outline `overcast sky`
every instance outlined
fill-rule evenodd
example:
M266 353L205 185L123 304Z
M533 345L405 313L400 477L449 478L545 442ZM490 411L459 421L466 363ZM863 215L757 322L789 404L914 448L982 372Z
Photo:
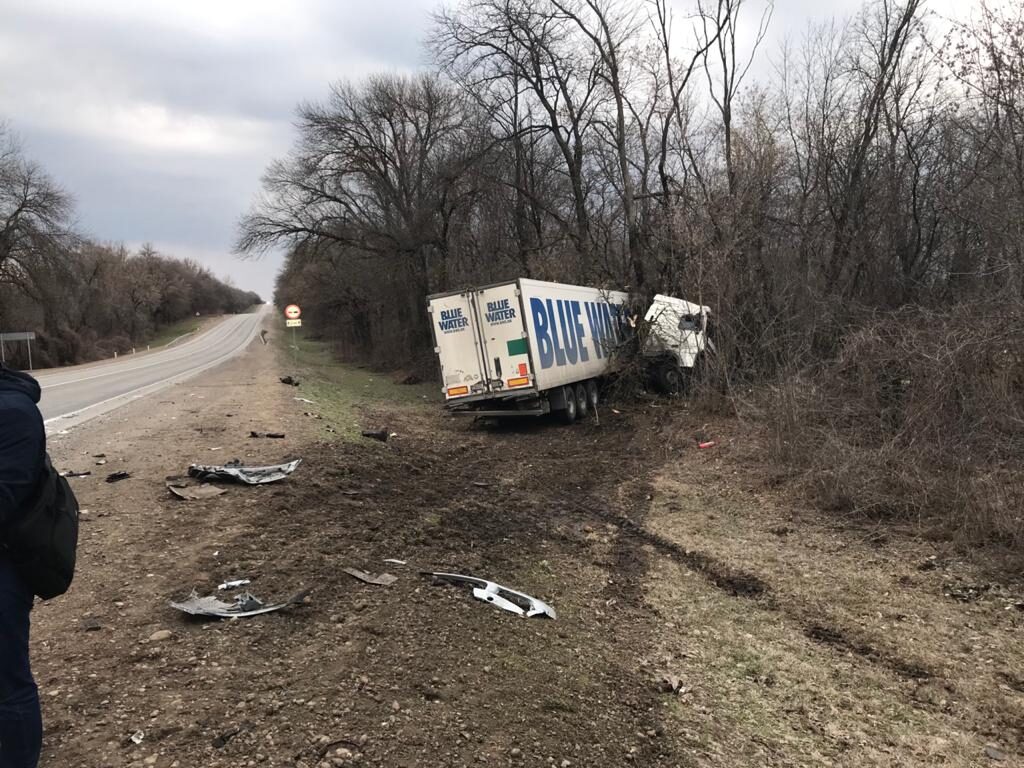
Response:
M330 82L378 71L409 72L425 65L421 45L437 0L0 0L0 118L21 138L26 154L38 161L75 197L80 228L97 239L137 245L147 241L168 254L193 257L240 286L270 297L280 256L242 262L230 253L238 219L247 209L259 188L259 177L270 160L286 153L294 138L292 120L297 102L323 98ZM849 13L860 6L859 0L777 0L770 47L811 21ZM954 0L932 0L936 10L949 9ZM680 1L676 11L683 14L688 6Z

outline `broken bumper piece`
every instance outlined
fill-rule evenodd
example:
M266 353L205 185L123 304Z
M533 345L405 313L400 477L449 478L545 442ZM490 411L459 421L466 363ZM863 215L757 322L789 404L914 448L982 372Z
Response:
M189 467L188 475L205 480L215 479L222 480L235 481L251 485L272 483L284 479L293 472L301 462L301 458L290 462L276 465L247 467L241 465L238 461L219 466L215 465L200 465L194 464Z
M450 573L425 571L420 574L456 585L472 587L473 597L515 614L525 617L545 617L556 619L557 615L554 609L545 602L526 594L493 582L466 575Z
M186 600L179 602L170 602L171 607L191 615L218 618L241 618L254 616L272 612L294 605L301 604L309 593L309 590L301 592L285 602L268 605L253 595L247 592L239 595L235 598L233 603L227 603L213 596L200 597L195 589Z

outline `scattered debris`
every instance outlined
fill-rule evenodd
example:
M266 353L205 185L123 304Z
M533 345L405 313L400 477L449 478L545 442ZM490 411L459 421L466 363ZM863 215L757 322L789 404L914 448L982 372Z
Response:
M251 579L239 579L237 580L227 581L219 585L218 586L218 590L226 590L235 589L241 586L247 585L251 583Z
M342 569L342 571L366 583L382 586L389 586L397 581L397 577L391 574L385 572L378 575L373 575L363 571L353 568L347 567Z
M917 570L922 572L934 570L938 568L940 564L936 555L930 555L927 559L917 566Z
M300 386L300 381L289 375L288 376L280 377L280 382L286 385L295 386Z
M220 749L227 745L230 740L242 732L242 726L233 726L233 727L222 733L213 739L211 743L214 748Z
M154 631L148 638L150 642L161 642L170 639L173 633L167 629Z
M361 433L362 436L384 442L388 441L389 433L387 429L379 429L377 430L363 430Z
M555 610L548 604L527 594L512 590L497 583L465 575L450 573L422 571L421 575L430 576L440 581L460 585L469 585L473 587L473 597L492 604L502 609L524 617L545 616L554 619L558 618Z
M393 558L384 558L383 562L391 564L403 565L407 565L407 561Z
M472 484L473 485L477 487L490 487L491 483L482 481L473 481Z
M318 419L322 419L322 415L316 414L308 411L303 413L304 416L313 418Z
M706 449L714 447L717 443L713 440L709 440L707 441L699 442L697 446L699 450L700 449Z
M269 432L264 432L250 431L250 438L260 438L281 439L285 438L285 433Z
M272 612L294 605L301 604L311 590L305 590L284 602L267 605L249 592L238 595L232 603L226 603L212 595L201 598L194 589L186 600L179 602L170 602L171 607L194 616L205 616L217 618L244 618Z
M260 332L260 338L262 342L264 345L268 344L267 336L267 332L264 328Z
M301 397L293 397L293 400L300 402L302 402L310 405L315 404L314 401Z
M137 745L141 744L145 737L144 731L139 730L132 734L130 738L131 742Z
M948 582L943 585L943 591L946 596L958 601L966 603L975 601L991 589L992 584L965 584L954 582Z
M114 483L131 477L131 473L124 471L119 471L110 474L106 478L106 483Z
M67 470L60 473L60 476L67 478L71 478L82 477L91 475L91 471L81 471Z
M663 672L656 678L656 686L657 690L663 693L680 694L686 693L688 689L684 687L682 679L678 676L667 672Z
M81 620L80 625L82 630L88 632L93 632L101 630L102 626L99 620L95 617L88 616Z
M226 489L204 483L199 485L183 483L168 483L167 487L170 492L177 497L184 500L200 500L215 497L227 493Z
M236 481L251 485L272 483L284 479L294 471L301 462L301 459L276 465L247 467L241 465L240 459L223 465L190 465L188 475L202 479L212 479Z
M95 462L96 466L101 466L106 464L108 460L104 459L100 459Z

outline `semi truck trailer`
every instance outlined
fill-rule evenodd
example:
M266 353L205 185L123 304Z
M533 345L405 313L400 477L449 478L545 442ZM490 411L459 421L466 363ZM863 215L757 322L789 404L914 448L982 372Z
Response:
M445 406L454 412L484 417L559 415L564 422L571 423L597 408L600 380L612 372L618 358L615 352L632 338L638 318L630 312L628 293L521 278L512 281L429 296L428 310L441 372ZM644 317L651 332L644 343L643 355L651 364L661 384L678 384L706 348L707 308L671 297L657 296Z

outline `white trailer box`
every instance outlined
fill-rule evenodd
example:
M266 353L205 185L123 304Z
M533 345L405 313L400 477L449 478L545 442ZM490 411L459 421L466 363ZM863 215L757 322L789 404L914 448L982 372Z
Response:
M449 407L485 411L489 404L498 410L540 413L564 408L566 386L586 383L597 396L593 381L608 371L611 350L624 336L626 293L521 278L515 281L428 297L428 307L441 369L444 396Z

